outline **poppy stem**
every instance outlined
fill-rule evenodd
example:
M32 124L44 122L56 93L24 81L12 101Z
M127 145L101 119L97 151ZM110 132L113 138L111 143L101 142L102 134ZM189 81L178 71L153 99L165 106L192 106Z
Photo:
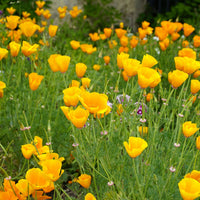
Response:
M138 186L139 191L141 198L141 200L145 199L144 198L140 183L139 182L137 171L134 157L133 160L133 167L136 180L136 182Z

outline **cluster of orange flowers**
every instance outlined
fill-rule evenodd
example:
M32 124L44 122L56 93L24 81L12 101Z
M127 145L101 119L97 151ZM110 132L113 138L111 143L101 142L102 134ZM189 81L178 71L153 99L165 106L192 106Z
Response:
M63 173L62 166L63 157L59 157L58 153L53 153L50 149L48 145L42 145L43 141L41 137L35 136L33 141L31 143L27 144L21 146L21 150L23 155L26 159L30 159L33 155L37 157L37 162L41 167L43 169L37 168L32 168L27 171L24 179L21 179L16 183L8 178L4 178L4 191L0 191L0 199L13 199L11 200L18 199L26 199L31 196L35 199L39 200L40 199L52 199L48 196L42 194L47 193L51 191L55 188L54 182L58 180Z
M108 99L107 95L98 93L96 92L91 92L91 93L87 91L87 87L89 89L90 79L86 78L82 78L82 85L83 86L79 87L80 83L77 81L73 80L71 86L63 91L64 95L63 99L66 106L61 106L61 109L65 115L68 120L71 121L74 126L78 128L83 128L86 123L89 116L89 114L93 114L95 118L96 117L104 117L104 115L110 114L111 108L108 104ZM82 104L80 105L75 109L71 108L77 106L79 102Z

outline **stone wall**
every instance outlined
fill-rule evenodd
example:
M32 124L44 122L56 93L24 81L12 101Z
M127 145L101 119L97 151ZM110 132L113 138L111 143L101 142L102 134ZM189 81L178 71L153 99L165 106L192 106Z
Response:
M113 0L112 6L113 6L117 9L122 13L122 20L120 21L124 22L125 26L129 26L131 29L136 30L137 30L137 27L135 23L138 16L138 15L144 11L147 0ZM52 0L53 2L52 7L50 10L52 17L55 21L53 22L57 23L58 21L58 15L57 9L60 5L61 7L66 6L68 7L68 10L71 10L73 6L78 5L79 8L83 7L82 6L80 2L80 0Z

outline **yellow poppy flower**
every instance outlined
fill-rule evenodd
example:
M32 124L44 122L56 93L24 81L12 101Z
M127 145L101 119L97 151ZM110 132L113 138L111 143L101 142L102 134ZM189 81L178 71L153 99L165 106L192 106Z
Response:
M27 57L36 52L39 46L38 44L31 45L31 44L25 41L23 41L21 49L22 53L26 56L27 56Z
M54 37L56 34L58 27L57 25L50 25L48 31L49 29L49 33L50 37Z
M191 92L192 94L196 94L200 89L200 81L198 80L196 80L192 79L191 82Z
M191 121L185 121L187 122L183 123L182 127L182 131L185 137L189 137L195 134L199 129L199 127L198 129L196 123L192 123Z
M34 145L30 144L26 144L21 146L21 150L23 155L26 159L30 159L33 154L34 154L36 150Z
M81 94L82 90L80 88L76 87L70 87L68 88L64 90L63 89L64 97L63 97L65 105L69 107L70 106L75 106L77 105L79 101L79 97L77 97Z
M50 179L41 169L37 168L32 168L27 171L25 176L27 181L32 185L35 190L43 189L43 188L47 187L51 184L51 180Z
M109 106L107 105L108 99L107 95L103 94L102 94L95 92L90 93L86 91L83 91L79 97L79 99L81 103L90 113L95 114L93 113L101 114L105 113L108 109Z
M192 200L197 198L200 197L200 183L196 180L192 178L185 178L181 180L178 184L179 190L181 195L184 200Z
M22 23L19 25L19 28L21 29L22 35L23 33L26 37L30 37L40 28L39 25L35 24L31 21L27 21Z
M87 69L87 66L83 63L77 63L75 67L76 73L76 74L79 78L83 77Z
M147 142L143 139L138 137L129 137L129 143L126 142L126 141L123 143L127 152L131 158L135 158L141 154L148 146Z
M182 71L178 70L174 70L174 71L168 73L168 80L170 84L171 84L173 88L177 88L182 85L184 81L188 78L188 74Z
M8 52L8 50L4 48L0 48L0 61L7 56Z
M31 90L34 91L38 89L39 85L40 85L42 80L43 80L44 76L40 75L39 75L36 73L30 73L29 76L29 85Z
M154 57L148 54L147 54L143 56L142 62L142 66L145 67L149 67L150 68L157 64L158 62Z
M90 187L91 181L91 176L86 174L81 174L76 181L77 182L83 187L88 189Z
M17 182L16 187L20 192L22 194L27 197L27 196L32 194L34 190L34 189L31 184L29 184L28 180L24 179L21 179Z
M85 200L96 200L96 199L93 194L89 193L87 193L85 197Z
M14 30L17 26L19 22L20 17L19 16L11 15L12 16L7 16L6 19L7 23L6 21L6 27L12 30Z
M16 57L18 55L21 45L20 44L15 42L16 41L13 41L9 43L10 52L13 57Z
M73 40L71 41L70 42L71 47L75 50L79 48L80 46L80 42L78 41Z

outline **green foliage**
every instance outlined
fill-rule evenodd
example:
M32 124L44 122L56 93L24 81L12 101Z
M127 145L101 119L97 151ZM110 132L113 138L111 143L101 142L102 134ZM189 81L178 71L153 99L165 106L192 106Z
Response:
M120 18L121 17L121 13L115 8L111 5L112 1L113 0L102 0L98 1L88 0L82 0L83 6L83 14L87 16L87 26L90 30L90 32L93 32L99 30L97 29L101 29L101 30L106 27L110 27L112 25L110 24L115 24Z
M145 20L151 22L151 24L153 27L155 26L160 22L164 20L169 20L176 21L176 20L183 23L187 23L194 26L195 28L199 28L200 26L200 18L199 14L200 10L200 0L192 0L194 1L189 0L185 0L181 2L180 2L173 6L171 8L169 12L161 13L157 13L148 3L146 6L145 12L138 16L137 22L140 26L143 20L144 21Z

